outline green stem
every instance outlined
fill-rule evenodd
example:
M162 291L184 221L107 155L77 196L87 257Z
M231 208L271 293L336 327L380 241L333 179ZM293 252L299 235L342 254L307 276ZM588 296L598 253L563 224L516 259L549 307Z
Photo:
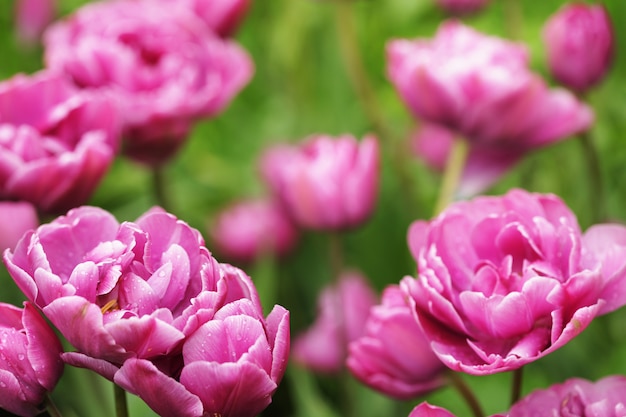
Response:
M598 223L604 221L606 217L605 198L600 161L596 147L595 147L590 133L589 131L579 134L580 143L583 149L584 157L586 161L590 181L590 185L592 218L592 224Z
M120 387L116 384L114 384L114 397L115 403L116 417L129 417L127 401L126 396L126 391Z
M523 14L521 8L521 2L518 0L505 0L504 8L506 29L508 35L510 39L517 40L521 39L523 23Z
M51 417L62 417L62 415L50 396L51 395L47 395L45 399L44 403L46 407L46 410L45 414Z
M459 374L451 370L448 374L449 379L454 388L455 388L465 401L469 407L472 411L474 417L484 417L484 413L481 406L473 392Z
M171 211L170 202L166 192L165 175L165 166L161 164L152 167L152 181L154 196L157 204L167 211Z
M469 150L469 144L464 138L457 138L454 141L448 157L441 185L438 199L435 205L434 216L435 216L445 209L450 203L454 201L454 197L463 172Z
M331 272L333 281L337 282L341 273L342 273L344 262L342 240L341 234L338 232L331 232L329 235L329 259Z
M522 386L523 374L523 367L513 371L512 376L511 400L511 406L517 402L521 397Z

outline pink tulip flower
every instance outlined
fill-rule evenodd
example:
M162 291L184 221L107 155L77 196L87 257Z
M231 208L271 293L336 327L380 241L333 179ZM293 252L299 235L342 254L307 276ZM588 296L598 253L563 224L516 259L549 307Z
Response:
M286 310L277 305L265 320L258 294L250 278L237 268L219 263L210 255L198 231L160 209L151 210L135 222L118 223L109 212L93 207L80 207L26 235L13 252L6 250L4 258L10 274L27 297L39 306L48 318L78 351L62 354L67 364L91 369L144 399L161 416L201 416L216 413L225 416L254 416L268 404L285 369L289 347L289 318Z
M47 393L53 390L61 376L63 371L63 363L61 359L62 347L56 335L43 318L31 304L26 302L23 309L4 303L0 303L0 409L6 410L17 415L27 417L38 415L42 412L41 406Z
M472 197L485 191L515 166L527 152L520 149L516 150L505 147L494 147L472 142L457 191L457 195L461 197ZM437 171L443 171L455 138L455 133L445 127L429 123L423 123L411 138L411 143L414 154L423 159L428 166Z
M301 146L282 145L269 149L262 158L261 170L270 187L296 224L306 228L320 230L339 230L358 226L367 220L373 211L377 194L379 171L379 150L377 140L369 135L359 143L353 136L345 135L335 138L324 135L317 135L307 138Z
M595 383L579 378L572 378L561 384L556 384L546 389L536 390L512 406L506 417L537 417L570 416L626 417L626 398L624 394L626 390L626 377L617 375L603 378Z
M124 116L125 153L138 161L155 165L166 162L183 144L194 122L201 118L213 117L222 111L251 78L254 66L247 53L234 42L220 39L196 16L184 7L164 7L160 2L144 1L112 1L88 4L66 19L51 26L44 38L46 50L45 60L49 68L66 72L79 87L104 91L116 98Z
M427 393L443 385L442 371L446 368L435 355L413 315L411 309L398 285L390 285L383 291L381 304L371 308L365 327L364 335L349 344L348 368L357 379L374 389L398 399L410 399Z
M445 409L437 406L433 406L425 402L423 402L414 408L411 412L408 417L457 417Z
M62 76L48 72L41 72L32 76L17 75L10 79L0 83L0 199L21 200L32 203L41 211L47 213L57 213L85 203L90 197L111 164L118 146L119 138L119 116L114 102L94 93L79 92Z
M547 21L543 31L543 36L547 51L548 65L554 77L562 84L578 92L584 92L603 79L613 60L614 50L613 30L610 18L604 6L581 3L570 3L565 5Z
M32 204L25 202L14 202L4 201L0 203L0 252L8 248L13 248L24 234L28 231L36 228L39 224L37 213L35 208Z
M401 287L415 310L417 318L436 355L451 369L477 375L488 374L515 369L546 355L564 345L585 329L594 317L615 310L626 303L626 227L617 225L597 225L582 236L575 216L559 198L553 195L534 194L521 190L513 190L503 196L478 198L453 204L430 222L418 221L411 226L408 237L410 250L418 264L418 279L407 277L402 280Z
M522 45L484 35L455 21L448 21L441 25L434 39L402 40L391 41L387 47L388 75L401 97L415 116L425 121L448 127L473 143L520 152L547 145L588 128L593 120L593 112L566 90L549 90L542 79L527 69L527 51Z
M293 359L303 366L316 372L333 373L340 372L344 368L349 343L359 338L364 332L369 309L376 304L376 295L362 275L355 271L343 273L336 285L327 287L323 290L318 299L318 316L314 324L295 339L293 349Z
M447 12L453 14L466 14L476 12L482 9L488 4L489 0L435 0L436 4L441 8Z
M174 5L184 7L194 12L214 33L223 38L232 36L241 23L251 5L251 0L158 0L170 7Z
M267 200L251 200L237 202L220 213L211 228L211 235L219 253L229 259L245 262L252 262L261 256L273 254L280 255L284 254L295 246L298 235L298 231L284 212L275 202Z
M16 29L18 38L22 44L29 46L39 43L41 35L49 24L54 20L56 12L56 0L17 0L15 4L15 15Z

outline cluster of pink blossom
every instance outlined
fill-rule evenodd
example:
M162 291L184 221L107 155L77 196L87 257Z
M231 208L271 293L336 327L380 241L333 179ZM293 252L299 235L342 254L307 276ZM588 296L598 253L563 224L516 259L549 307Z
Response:
M26 298L24 309L0 302L0 408L24 417L40 414L67 365L91 370L140 398L160 416L254 417L269 405L286 371L290 348L290 313L278 304L265 316L254 282L242 269L215 260L200 232L161 208L153 208L135 221L121 222L105 209L85 205L119 152L152 167L160 167L177 154L197 120L218 116L250 80L255 69L248 53L231 38L250 6L249 0L114 0L88 4L53 24L54 2L38 3L18 1L17 21L23 42L43 41L46 69L30 76L20 74L0 83L0 219L0 245L8 272ZM293 361L316 372L337 374L345 370L372 389L401 400L418 398L450 383L452 371L481 376L519 369L568 344L598 317L626 306L626 225L600 222L582 232L575 214L554 194L513 189L501 196L477 196L531 152L590 129L595 115L580 96L603 79L613 56L613 33L605 7L572 3L548 20L544 32L550 72L565 88L552 88L530 68L526 46L481 33L456 20L445 21L432 39L390 40L386 48L388 78L418 124L412 135L414 151L438 170L446 170L450 155L460 140L470 147L454 197L474 197L448 204L430 220L415 220L408 229L408 249L417 267L415 273L385 287L380 301L364 274L341 264L340 247L331 245L332 278L319 294L317 319L293 341ZM248 263L270 255L285 255L294 249L301 232L314 231L335 239L366 224L374 214L381 181L381 144L376 136L314 134L299 144L282 144L267 149L260 158L259 171L270 196L233 203L217 216L209 231L217 251L229 259ZM594 382L576 378L531 393L497 416L626 416L626 376L613 375ZM435 3L453 15L478 12L490 2L439 0ZM449 410L422 402L408 416L453 417ZM63 215L40 226L37 214ZM66 352L49 321L74 350Z

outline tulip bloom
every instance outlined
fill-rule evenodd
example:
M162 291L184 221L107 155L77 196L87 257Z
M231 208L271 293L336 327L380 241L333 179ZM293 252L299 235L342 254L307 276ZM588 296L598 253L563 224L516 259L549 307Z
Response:
M264 254L272 254L281 255L292 249L296 242L298 233L295 227L283 211L275 202L263 200L252 200L238 202L227 208L219 214L210 232L219 253L230 259L246 262L254 261Z
M376 296L363 276L356 272L347 272L341 276L337 285L327 287L323 290L318 299L318 316L314 324L295 339L293 350L294 360L309 369L319 372L332 373L342 371L347 354L348 344L358 338L363 334L368 313L371 307L376 304Z
M155 165L164 163L180 148L195 120L218 115L251 78L254 66L247 53L234 42L220 39L195 14L183 7L164 7L160 2L144 1L112 1L88 4L66 19L51 26L43 40L46 48L45 59L48 67L68 74L77 86L104 91L116 98L124 116L125 153L139 161Z
M19 75L0 83L0 199L29 201L44 213L57 213L85 203L89 198L111 164L119 144L119 117L116 107L112 101L102 96L77 90L62 76L48 72L41 72L30 77Z
M35 229L39 224L37 213L35 207L29 203L23 202L11 202L5 201L0 203L0 252L8 248L13 248L19 240L28 230Z
M584 92L603 79L612 62L614 53L614 36L610 18L604 6L580 3L571 3L565 5L547 21L543 31L543 36L547 51L548 65L554 77L562 84L578 92Z
M430 222L416 221L409 230L409 246L418 266L418 279L407 277L402 280L401 287L415 310L417 318L436 355L451 369L479 375L516 369L550 353L567 343L584 329L595 316L612 311L626 303L626 227L615 225L595 225L582 237L576 218L561 200L553 195L532 194L521 190L514 190L501 197L483 197L453 204Z
M572 378L561 384L556 384L546 389L534 391L513 405L508 413L493 417L532 417L574 416L623 417L626 413L626 400L624 396L626 389L626 377L617 375L603 378L595 383L579 378Z
M435 355L413 315L411 309L397 285L391 285L383 292L381 304L373 307L366 322L364 335L349 344L348 368L359 380L378 391L399 399L408 399L425 394L443 385L442 372L446 368Z
M387 45L388 69L389 77L404 101L415 116L428 122L444 126L458 133L471 142L522 154L531 149L547 145L588 128L594 119L591 110L580 102L566 90L549 90L542 79L528 70L527 51L522 45L481 34L455 21L448 21L441 25L433 40L394 40Z
M0 302L0 408L21 416L35 416L42 412L41 406L47 393L53 390L62 374L63 370L63 364L61 360L62 346L56 335L43 318L30 303L24 303L24 309Z
M354 227L363 223L369 218L374 208L377 193L379 170L379 150L377 140L371 136L366 137L360 144L353 136L346 135L335 138L324 135L310 136L301 146L282 145L271 149L262 157L261 168L262 172L269 185L287 212L297 224L305 228L321 230L336 230Z
M78 351L63 354L64 361L72 365L91 369L139 396L162 416L199 416L216 413L226 416L254 416L268 404L285 369L289 347L289 327L288 312L278 305L264 320L258 295L250 278L237 268L220 264L210 255L198 231L160 209L151 210L135 222L118 223L109 212L93 207L80 207L26 235L13 252L5 251L5 262L16 283L29 299L38 305L50 320ZM247 397L232 395L236 391Z
M232 36L241 23L247 12L251 4L251 0L157 0L164 3L165 7L179 6L184 7L194 12L196 16L200 18L214 33L223 38Z
M456 14L464 14L476 12L480 10L486 6L489 0L436 0L436 4L443 9L449 13Z

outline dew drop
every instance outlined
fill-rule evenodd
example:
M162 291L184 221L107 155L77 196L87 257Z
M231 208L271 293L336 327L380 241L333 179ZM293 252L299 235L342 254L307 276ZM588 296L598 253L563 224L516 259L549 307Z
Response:
M0 387L4 388L5 386L6 388L6 383L2 382L0 382Z
M23 354L18 354L18 360L23 361L25 359L25 355Z

